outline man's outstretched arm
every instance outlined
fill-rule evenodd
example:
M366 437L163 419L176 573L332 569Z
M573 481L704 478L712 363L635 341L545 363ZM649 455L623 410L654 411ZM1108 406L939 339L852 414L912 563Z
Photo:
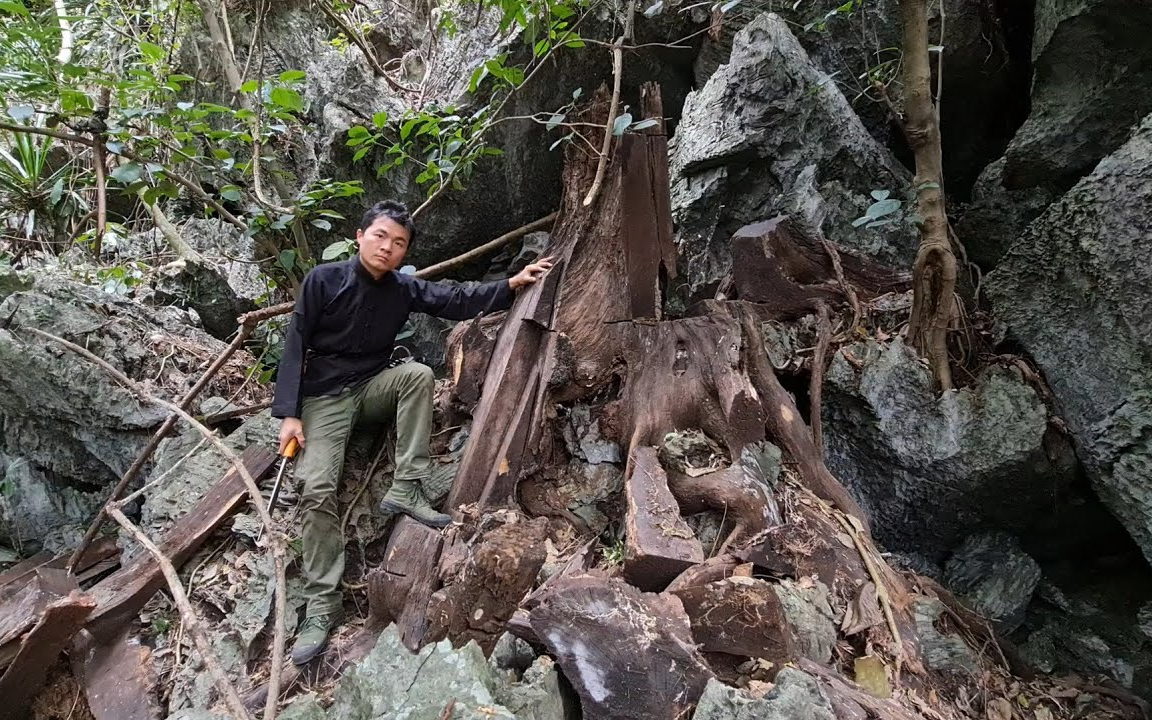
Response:
M543 258L526 267L510 279L487 283L471 288L446 285L413 278L410 285L413 293L413 310L449 320L466 320L483 313L489 313L508 309L514 300L515 292L536 282L546 274L553 264L551 258Z

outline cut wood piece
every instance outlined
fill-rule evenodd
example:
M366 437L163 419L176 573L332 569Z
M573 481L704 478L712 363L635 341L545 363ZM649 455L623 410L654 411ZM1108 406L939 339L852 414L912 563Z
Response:
M46 608L79 589L76 580L63 570L40 567L32 572L31 580L10 596L0 605L0 668L6 667L19 650L21 636L40 621Z
M632 585L647 591L659 591L688 568L705 560L701 544L680 514L680 508L668 486L666 474L659 461L656 448L644 446L634 449L630 458L631 472L625 483L626 506L625 515L624 575Z
M88 621L87 629L100 641L109 641L115 638L124 621L137 614L144 605L165 583L160 568L149 554L143 552L126 566L89 589L99 605ZM242 479L231 466L227 472L191 510L166 531L158 544L161 551L178 567L190 557L224 521L239 509L248 495ZM249 447L240 455L240 460L257 483L275 463L276 455L261 447Z
M369 582L369 601L371 615L376 618L393 620L397 625L401 640L414 653L424 644L428 626L428 602L439 586L437 567L443 543L443 537L439 531L425 526L404 516L397 524L387 546L383 564L371 572Z
M777 668L786 663L795 661L798 657L791 631L782 605L771 583L749 577L732 577L727 579L677 591L675 595L680 598L691 623L692 635L702 651L770 660Z
M0 680L0 720L25 718L30 716L30 703L44 684L48 670L82 627L87 618L96 606L96 601L90 596L81 594L77 591L49 603L34 627L22 640L18 651Z
M466 408L471 408L480 399L486 374L494 349L498 332L507 314L501 313L484 316L460 323L451 331L446 341L445 355L452 375L453 385L452 393L456 401Z
M653 81L641 86L641 108L644 119L658 120L656 124L643 131L648 149L649 169L651 176L650 184L653 191L655 228L662 266L666 280L677 278L677 253L674 241L670 194L671 183L669 176L667 128L664 119L664 110L659 85Z
M694 646L687 617L678 598L672 595L643 593L620 580L586 576L558 581L528 615L533 632L543 641L580 697L584 719L597 720L602 718L660 720L685 717L713 675Z
M665 592L674 593L693 587L701 586L733 576L741 565L741 560L731 554L721 554L713 557L700 564L688 568L668 585Z
M798 317L815 311L820 302L834 303L848 301L839 285L835 266L820 236L803 228L788 216L778 217L743 227L734 234L731 240L733 263L732 285L739 299L765 305L780 320ZM845 281L856 289L862 297L868 298L888 292L906 290L910 285L910 277L873 261L841 251L840 256Z
M547 518L528 520L521 517L460 544L467 551L459 564L454 577L442 579L446 586L433 594L428 609L430 627L425 640L430 643L447 637L457 648L474 639L487 657L491 653L498 639L506 630L506 624L532 587L547 556L544 543L548 529Z
M74 675L83 686L89 709L95 720L158 720L164 716L159 703L158 680L153 667L151 649L139 641L126 627L110 643L100 644L87 630L81 630L74 642L70 659Z
M5 594L12 584L22 580L29 579L36 569L46 565L53 560L53 556L45 550L35 555L22 561L0 574L0 594Z
M0 601L9 598L34 578L37 569L42 568L64 570L67 566L70 554L55 556L45 552L41 552L31 558L22 561L0 575ZM113 534L99 539L89 546L77 562L74 571L79 582L83 582L115 566L120 550Z

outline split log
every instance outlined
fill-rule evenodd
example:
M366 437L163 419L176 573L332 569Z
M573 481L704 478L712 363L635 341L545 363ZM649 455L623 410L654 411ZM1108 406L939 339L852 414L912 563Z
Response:
M768 582L747 577L733 577L728 579L683 589L674 593L682 602L691 623L692 637L704 653L717 653L744 658L765 659L773 663L776 669L799 658L793 635L782 604L773 586Z
M24 637L17 653L0 680L0 720L23 718L29 716L29 704L42 687L49 669L83 626L84 622L96 606L94 598L75 591L66 597L55 600L45 608L34 628Z
M407 517L399 520L388 543L383 564L369 574L369 595L370 613L375 618L392 620L397 624L400 637L405 646L415 653L424 643L429 624L427 612L428 602L439 586L437 567L443 544L443 537L439 531L429 528Z
M468 549L451 570L451 577L442 575L449 569L444 558L451 551L446 548L441 555L441 579L445 586L432 595L428 610L430 626L425 641L430 643L447 637L454 646L461 646L474 639L487 657L491 653L498 639L506 631L506 624L532 587L546 558L544 543L549 524L544 517L529 521L521 520L503 524L478 538L458 543Z
M685 717L713 675L695 648L684 608L674 595L643 593L619 580L586 576L558 582L529 614L531 628L554 656L580 697L583 716L586 720L605 718L659 720Z
M88 631L82 630L74 641L70 659L74 675L83 686L89 710L96 720L160 720L164 715L160 707L158 681L152 663L151 649L129 633L125 627L111 642L100 644Z
M87 623L87 629L101 641L113 639L126 620L136 615L165 582L159 567L150 555L143 553L130 563L92 587L90 591L99 605ZM245 484L234 468L230 467L221 480L164 534L157 546L177 567L189 558L243 503L247 495ZM274 453L259 447L249 447L241 456L241 461L252 477L258 481L269 471L276 459Z
M624 575L632 585L646 591L660 591L677 576L693 565L703 562L704 554L702 546L680 514L681 510L669 488L665 470L661 467L655 447L639 447L634 450L630 458L631 472L625 482L626 509L625 518Z
M452 393L455 400L465 408L471 408L480 399L484 381L495 346L498 333L505 318L505 313L496 313L460 323L452 329L446 341L445 356L452 373L453 388Z

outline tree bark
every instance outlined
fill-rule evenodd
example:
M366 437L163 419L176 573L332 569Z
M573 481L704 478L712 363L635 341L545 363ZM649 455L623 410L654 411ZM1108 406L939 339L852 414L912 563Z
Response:
M922 236L913 271L914 301L909 327L909 339L916 348L929 359L933 374L941 390L949 390L953 387L947 349L947 332L955 313L956 260L950 245L942 184L942 159L939 118L931 96L931 80L926 0L901 0L904 27L905 99L907 137L914 153L916 169L914 184L917 195L917 211L922 221Z

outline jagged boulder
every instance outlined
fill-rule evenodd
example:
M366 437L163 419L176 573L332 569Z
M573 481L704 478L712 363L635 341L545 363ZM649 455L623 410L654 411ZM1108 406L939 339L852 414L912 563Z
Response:
M1013 189L1006 188L1004 184L1005 158L1000 158L984 169L973 187L971 201L963 210L955 231L966 249L968 260L987 270L993 268L1030 223L1037 217L1059 196L1057 192L1042 186Z
M894 199L906 196L912 177L885 148L869 135L836 85L814 65L783 19L765 12L736 34L731 57L700 89L689 96L671 149L672 208L677 227L676 239L691 296L707 295L732 269L727 239L740 227L784 212L822 231L841 246L902 267L910 266L918 241L918 229L905 219L906 205L888 218L892 223L870 229L851 225L874 201L871 191L888 190Z
M1031 355L1042 370L1099 497L1152 560L1152 492L1147 480L1152 473L1152 301L1146 289L1152 284L1152 140L1152 118L1148 116L1133 137L1030 225L985 283L997 318L1006 328L1009 336Z
M8 504L3 533L34 527L54 544L75 530L76 521L99 501L105 488L125 471L150 435L168 414L162 407L143 404L104 371L70 351L32 335L26 328L38 328L82 345L162 397L173 398L185 393L206 363L223 350L223 344L192 326L190 315L176 307L149 308L63 277L59 272L45 269L23 290L8 293L0 304L0 415L0 452L7 456L6 477L16 482L18 502ZM223 395L252 359L242 352L208 388ZM41 503L45 494L56 499Z
M994 622L999 630L1006 634L1016 629L1024 621L1024 613L1041 579L1041 570L1038 564L1020 548L1017 539L1003 533L988 533L968 537L953 554L945 567L945 582L971 608L982 616Z
M920 552L935 561L976 529L985 525L1029 531L1052 515L1052 497L1066 497L1075 475L1075 459L1066 443L1048 432L1047 410L1037 392L1015 370L994 367L982 372L972 386L938 396L926 365L898 339L886 345L871 341L842 348L831 361L823 398L825 458L830 470L853 490L871 516L878 539L892 550Z
M1152 98L1146 90L1152 83L1152 45L1146 41L1152 30L1152 3L1123 0L1041 0L1036 3L1033 45L1034 71L1030 114L1006 150L1005 187L1015 189L1047 185L1065 189L1089 172L1104 157L1126 141L1133 121L1152 111Z
M756 699L737 689L727 686L714 678L709 681L699 701L693 716L693 720L838 720L832 704L815 678L802 671L786 666L777 674L774 687L766 696Z

